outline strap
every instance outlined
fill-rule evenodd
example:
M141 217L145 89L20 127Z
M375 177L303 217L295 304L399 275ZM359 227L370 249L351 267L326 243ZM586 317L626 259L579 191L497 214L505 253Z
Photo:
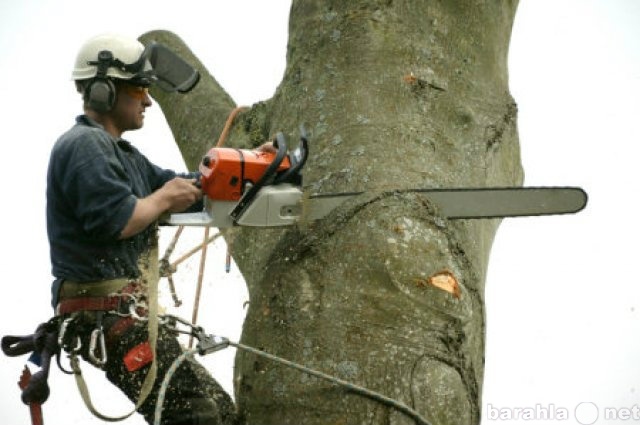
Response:
M118 310L124 298L120 296L113 296L111 297L88 297L61 299L56 308L56 313L59 315L63 315L73 313L79 311L109 311Z
M66 280L62 283L60 291L60 298L91 297L105 297L124 290L128 287L134 285L135 281L124 278L113 279L93 282L78 282Z
M148 264L146 276L148 285L148 301L149 305L148 324L148 338L150 345L153 359L141 388L138 400L133 410L126 414L114 417L105 415L98 411L93 405L89 391L81 371L78 358L77 353L72 353L70 361L78 389L85 404L91 413L95 416L105 421L112 422L116 422L121 421L129 417L137 411L142 405L150 394L156 379L157 371L156 349L158 334L158 284L159 280L158 261L158 249L157 239L152 243L152 247L149 252Z

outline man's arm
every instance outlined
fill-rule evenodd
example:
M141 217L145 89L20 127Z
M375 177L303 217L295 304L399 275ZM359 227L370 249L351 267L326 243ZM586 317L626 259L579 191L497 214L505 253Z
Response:
M166 183L153 193L146 197L137 199L133 213L120 234L120 239L130 238L143 230L159 218L162 213L169 212L179 212L183 211L196 202L202 197L202 192L194 184L196 180L193 180L176 177Z

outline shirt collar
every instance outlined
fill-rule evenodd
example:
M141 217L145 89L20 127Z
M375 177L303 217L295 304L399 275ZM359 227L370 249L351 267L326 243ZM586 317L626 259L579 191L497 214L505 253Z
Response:
M76 117L76 121L78 124L85 125L98 128L104 130L104 126L99 123L88 116L83 114ZM114 139L116 143L119 147L125 151L129 152L133 152L133 147L130 142L124 139L120 138L118 139Z
M84 114L83 114L76 117L76 123L81 124L93 127L99 128L104 130L104 127L99 123L88 116Z

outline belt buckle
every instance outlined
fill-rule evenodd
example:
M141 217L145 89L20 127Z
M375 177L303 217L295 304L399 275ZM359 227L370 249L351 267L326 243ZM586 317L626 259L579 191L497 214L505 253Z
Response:
M117 311L115 311L115 314L121 317L130 317L136 320L143 321L147 320L147 318L139 314L137 310L138 308L142 308L142 305L136 296L130 293L120 293L116 295L119 299L117 307Z
M137 303L135 296L129 293L120 293L112 295L118 297L118 302L116 307L115 314L122 317L126 317L131 316L131 311L134 310Z

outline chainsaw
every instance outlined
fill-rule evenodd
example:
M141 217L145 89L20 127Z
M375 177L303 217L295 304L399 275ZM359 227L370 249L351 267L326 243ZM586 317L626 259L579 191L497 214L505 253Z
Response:
M221 228L237 226L272 227L292 225L302 219L310 221L321 219L346 201L364 194L365 192L331 193L318 193L304 196L302 188L302 169L308 156L308 139L302 126L300 142L296 149L289 153L284 135L278 132L273 143L278 152L214 147L204 156L199 168L201 175L199 183L204 193L204 207L201 212L170 214L163 224L185 226L211 226ZM416 192L425 196L441 215L449 219L479 219L566 214L580 212L587 204L587 193L578 187L492 187L488 188L406 189L401 192Z

